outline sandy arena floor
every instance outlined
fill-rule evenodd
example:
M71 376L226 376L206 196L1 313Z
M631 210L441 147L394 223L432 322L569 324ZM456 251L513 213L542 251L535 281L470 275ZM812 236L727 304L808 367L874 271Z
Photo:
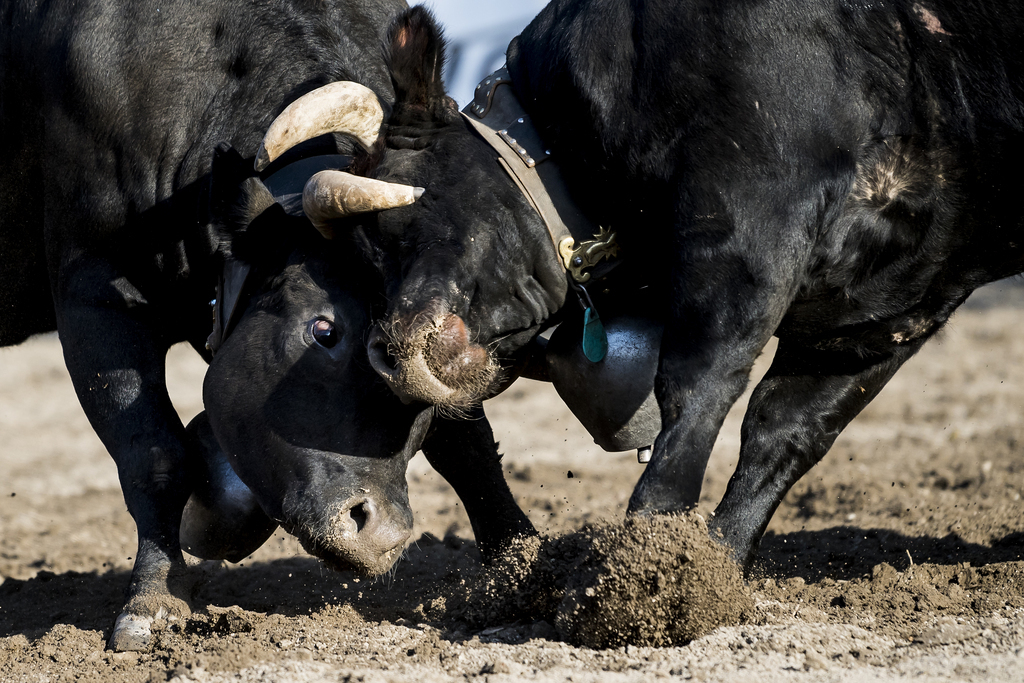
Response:
M940 337L909 363L843 435L824 462L795 487L772 521L750 589L755 602L740 625L721 628L682 647L593 650L558 642L551 623L525 620L464 629L437 621L443 586L473 575L477 557L469 525L456 496L418 455L408 473L417 539L391 579L371 581L328 570L281 532L240 565L206 565L194 615L186 622L159 625L155 648L144 654L106 652L104 646L127 584L135 547L135 530L122 500L114 466L78 408L55 336L0 350L0 681L379 681L419 683L477 678L488 681L648 681L656 677L702 681L973 681L989 683L1024 681L1024 353L1024 287L999 284L975 296ZM504 452L512 489L538 529L555 535L577 530L584 522L620 518L641 468L633 454L605 454L594 445L547 385L522 380L486 407ZM186 420L201 409L202 362L186 347L175 347L168 358L172 398ZM702 512L709 513L723 492L737 453L741 400L722 432L705 481Z

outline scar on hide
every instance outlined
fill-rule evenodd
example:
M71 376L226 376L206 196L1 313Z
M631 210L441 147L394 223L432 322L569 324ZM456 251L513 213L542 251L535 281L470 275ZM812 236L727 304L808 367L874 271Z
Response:
M920 180L920 167L915 163L907 143L900 140L886 141L879 154L858 163L855 185L853 193L854 197L878 207L885 207L898 199L900 195L912 190L915 182Z
M920 4L916 4L912 7L922 22L924 23L926 30L933 34L952 35L944 29L935 13Z
M900 344L914 340L928 333L934 326L933 321L922 318L917 319L911 319L906 322L905 329L892 333L892 341L897 344Z

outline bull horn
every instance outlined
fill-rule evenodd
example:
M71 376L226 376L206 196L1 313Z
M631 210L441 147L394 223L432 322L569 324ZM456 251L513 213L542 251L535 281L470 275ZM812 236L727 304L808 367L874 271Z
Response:
M377 97L369 88L351 81L341 81L328 84L310 92L291 103L272 123L266 133L256 157L255 168L259 173L285 152L300 143L323 134L334 132L347 134L355 138L364 148L369 149L377 139L383 120L383 111Z
M378 180L335 170L324 170L313 175L305 186L303 193L303 209L306 216L326 238L331 239L334 233L328 221L351 215L405 206L414 203L424 192L423 188Z

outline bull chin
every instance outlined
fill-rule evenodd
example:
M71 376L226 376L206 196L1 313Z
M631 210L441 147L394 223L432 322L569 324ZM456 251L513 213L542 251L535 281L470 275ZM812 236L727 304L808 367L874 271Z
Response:
M378 557L371 558L364 556L340 551L319 539L296 535L305 551L319 559L332 570L339 571L353 571L364 576L372 577L383 575L391 569L404 550L405 541L400 542L390 549L380 553Z

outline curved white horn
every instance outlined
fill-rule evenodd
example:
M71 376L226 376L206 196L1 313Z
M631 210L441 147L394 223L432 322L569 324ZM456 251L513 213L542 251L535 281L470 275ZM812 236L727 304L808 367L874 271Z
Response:
M303 209L305 214L319 231L330 240L334 233L327 221L351 215L410 205L424 193L423 188L382 181L335 170L324 170L313 175L305 186L303 193Z
M358 83L347 81L341 81L328 84L308 93L291 103L272 123L266 133L256 157L255 167L257 172L261 171L282 154L299 143L330 132L344 133L356 138L364 148L369 149L377 139L383 119L383 111L379 102L372 90Z

